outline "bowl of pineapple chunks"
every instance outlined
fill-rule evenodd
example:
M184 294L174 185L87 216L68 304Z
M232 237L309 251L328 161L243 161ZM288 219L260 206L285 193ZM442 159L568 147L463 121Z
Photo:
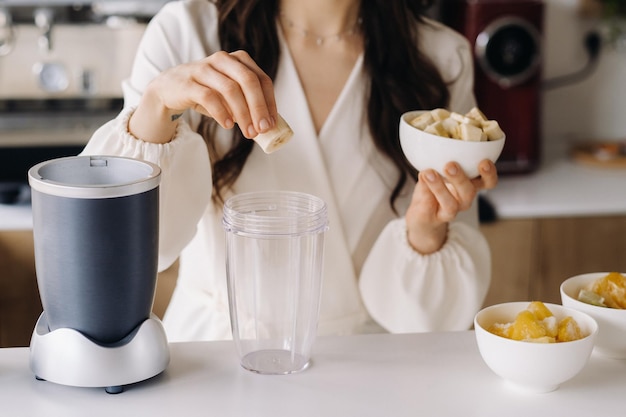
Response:
M626 359L626 274L617 272L598 272L578 275L566 279L560 286L561 299L563 305L586 313L596 320L599 327L598 335L595 345L595 350L602 355L618 359Z
M500 127L497 121L488 119L478 108L474 107L469 112L462 114L439 108L428 111L411 111L403 114L400 121L399 136L401 147L405 156L411 165L419 171L430 168L435 170L445 178L444 168L447 163L453 161L457 162L470 179L479 176L478 165L483 159L488 159L495 163L503 149L506 136Z
M491 370L513 387L529 392L542 393L554 391L567 381L575 377L586 365L593 348L598 329L596 321L586 313L559 305L534 301L525 302L508 302L487 307L478 312L474 320L475 333L479 351L484 361Z

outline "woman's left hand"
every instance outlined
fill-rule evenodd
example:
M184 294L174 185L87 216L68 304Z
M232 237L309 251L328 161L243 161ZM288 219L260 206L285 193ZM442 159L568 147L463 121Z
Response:
M407 237L410 244L418 253L428 254L438 251L446 241L448 228L448 223L455 219L459 212L469 209L480 190L494 188L499 180L495 165L490 160L483 160L479 165L480 176L473 179L468 178L457 163L451 162L445 166L446 180L434 170L430 169L420 172L413 194L411 202L405 217L407 226Z

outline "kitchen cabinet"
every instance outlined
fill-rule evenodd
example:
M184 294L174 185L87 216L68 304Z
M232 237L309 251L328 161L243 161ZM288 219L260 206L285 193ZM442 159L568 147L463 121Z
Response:
M28 346L36 322L42 311L37 285L35 268L33 238L32 231L22 230L8 231L0 231L0 347ZM153 311L158 317L162 317L176 282L178 267L178 261L171 267L158 275L157 288Z
M491 248L492 264L492 279L491 286L484 305L493 305L501 302L526 300L529 296L530 277L535 275L535 263L536 263L534 247L536 229L534 220L523 219L500 221L481 225L481 229L488 241Z
M492 284L484 305L510 301L539 300L546 302L560 303L559 287L562 281L571 276L589 272L626 271L626 216L614 215L608 216L552 218L506 219L481 225L482 230L490 244L492 252Z
M36 280L32 232L16 231L1 231L0 236L0 347L19 346L27 346L36 322L42 310Z

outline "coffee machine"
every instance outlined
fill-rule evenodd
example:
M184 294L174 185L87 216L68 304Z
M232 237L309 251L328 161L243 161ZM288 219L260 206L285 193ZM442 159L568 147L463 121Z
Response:
M123 105L122 83L130 74L137 47L150 19L167 0L1 0L0 5L0 203L11 204L28 203L27 170L35 164L49 159L78 154L96 129L119 113Z
M107 393L122 393L123 386L148 379L162 372L169 363L168 341L160 320L151 312L156 287L158 256L158 220L160 168L148 162L128 158L108 156L74 156L54 159L37 164L29 170L28 177L32 192L33 224L37 281L44 310L35 327L30 344L30 366L37 378L65 385L84 387L104 387Z
M508 136L502 154L496 164L500 174L522 174L531 172L539 168L541 157L541 140L540 129L543 34L544 0L440 0L440 19L466 37L473 49L475 73L475 94L478 105L488 117L497 120Z

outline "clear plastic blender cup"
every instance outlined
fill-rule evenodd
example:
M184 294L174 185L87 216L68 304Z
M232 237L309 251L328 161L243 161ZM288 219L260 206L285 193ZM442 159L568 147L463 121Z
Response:
M227 199L224 207L223 224L226 231L226 264L232 333L242 366L251 371L266 374L286 374L301 371L309 365L311 351L316 335L320 304L324 250L324 236L328 226L326 203L317 197L303 193L286 191L248 192Z

